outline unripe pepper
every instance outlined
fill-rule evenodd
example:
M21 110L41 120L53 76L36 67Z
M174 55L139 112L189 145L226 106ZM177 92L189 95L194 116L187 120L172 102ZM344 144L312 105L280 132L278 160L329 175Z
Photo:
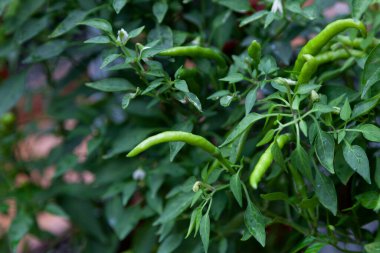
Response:
M314 74L317 70L320 65L330 62L336 61L342 59L348 58L352 56L355 57L364 57L365 53L364 52L352 49L340 49L335 51L330 51L313 56L308 54L306 54L303 56L306 61L301 70L298 77L297 85L304 84L310 81Z
M343 19L339 20L333 22L328 25L317 35L306 44L301 50L298 56L293 70L296 75L299 74L305 62L304 55L308 54L314 56L319 53L322 48L334 37L338 34L349 28L357 28L365 38L367 34L366 28L362 22L351 19Z
M254 65L257 66L259 64L261 57L261 45L255 40L254 39L248 48L248 54L253 60L254 61Z
M196 146L202 149L210 154L218 160L232 175L236 172L231 166L229 162L223 157L220 150L214 145L205 138L201 136L186 132L178 131L166 131L150 137L146 139L139 144L127 154L127 157L133 157L137 155L155 145L167 142L184 142L191 145Z
M271 150L274 144L274 141L265 151L261 156L259 159L250 176L250 185L255 189L257 189L258 184L261 180L263 176L272 163L273 159L273 155ZM276 139L277 145L278 145L281 150L285 144L291 140L291 135L289 134L283 134L285 135L281 135Z
M162 56L186 56L196 58L204 58L212 60L215 60L219 67L223 69L227 68L226 62L222 54L217 51L210 48L206 48L198 46L181 46L179 47L174 47L160 52L159 55Z

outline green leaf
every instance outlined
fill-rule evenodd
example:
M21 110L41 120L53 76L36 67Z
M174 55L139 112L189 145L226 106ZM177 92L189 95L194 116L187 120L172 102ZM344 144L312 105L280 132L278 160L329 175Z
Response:
M346 131L344 130L340 130L338 133L337 139L338 143L339 144L340 144L346 135Z
M314 84L306 84L299 86L299 88L298 88L296 93L299 94L303 95L304 94L308 94L313 90L317 91L321 86L322 85Z
M0 116L1 116L6 112L9 110L16 104L23 94L25 90L25 85L26 77L25 73L22 72L17 75L12 76L2 83L0 85Z
M136 97L136 93L127 93L123 96L121 105L123 110L127 109L130 103L130 101Z
M208 213L206 213L202 218L200 224L200 230L199 228L200 235L203 245L204 249L206 253L208 252L209 243L210 231L210 219Z
M131 31L130 31L128 35L129 35L128 38L134 38L140 35L144 29L146 27L144 26L137 28Z
M101 69L105 68L107 66L121 56L121 54L112 54L110 55L109 55L104 59L100 68Z
M69 217L67 213L59 206L58 205L53 203L50 203L46 206L45 211L50 213L56 215L69 219Z
M380 157L376 157L376 165L374 179L375 177L375 182L379 189L380 189Z
M210 185L216 182L217 180L220 176L223 170L219 170L221 169L217 170L213 170L208 176L206 183L210 184Z
M333 213L333 215L336 215L337 211L337 198L336 191L334 185L334 184L331 178L325 175L318 170L316 170L316 176L314 188L316 194L319 200L322 205Z
M197 208L198 211L197 212L195 219L195 228L194 237L196 236L199 230L202 217L202 208Z
M316 239L312 236L308 236L305 238L294 248L292 250L290 253L296 253L303 249L304 248L312 244L315 240Z
M203 193L202 190L200 190L194 194L190 207L190 208L194 206L195 202L196 204L198 200L199 200Z
M379 103L380 99L376 98L371 98L373 99L366 100L355 105L352 113L352 117L350 118L356 118L363 115L368 113L370 111Z
M346 131L346 135L344 139L346 142L347 140L347 143L351 144L355 139L359 137L360 133L358 130L358 132L354 131L356 132L350 131Z
M272 73L278 69L277 64L274 58L270 56L266 56L261 59L261 60L258 67L260 71L267 75L271 73Z
M149 173L148 174L146 181L150 190L150 194L154 196L156 196L158 191L164 182L164 174L160 171L158 170L156 170Z
M14 1L9 5L9 10L4 15L2 19L6 22L2 22L2 29L4 26L6 33L11 33L18 29L26 23L33 14L34 14L45 4L46 0L23 0L22 2L18 2Z
M334 151L335 145L333 137L329 134L325 132L321 131L319 131L317 135L315 146L315 150L318 158L323 167L325 167L330 173L334 174L334 168L333 164L334 158Z
M182 193L169 200L169 201L165 207L163 212L159 218L155 223L156 224L161 224L173 220L183 212L189 207L192 201L193 193Z
M62 157L61 157L57 165L57 169L54 175L54 178L56 178L62 175L67 171L71 169L78 163L78 159L76 155L72 154L68 154Z
M250 10L251 10L251 8L248 2L244 0L236 0L232 1L228 0L217 0L216 2L221 5L225 6L230 9L237 12L246 12Z
M13 1L11 0L4 0L0 2L0 15L3 16L3 12L6 7Z
M301 145L298 145L291 155L291 161L295 168L297 168L303 176L304 176L310 181L312 181L312 175L310 163L310 157L309 155Z
M299 107L301 100L300 96L295 96L292 104L291 107L293 110L299 110Z
M183 31L176 30L174 31L173 32L173 42L174 46L180 46L184 44L189 34L188 33Z
M305 209L314 209L319 205L319 201L316 195L315 195L309 199L307 198L303 198L300 204L299 205L300 208Z
M162 1L158 1L154 3L153 8L153 13L156 18L159 24L160 23L163 21L163 20L167 12L168 8L168 6L166 2Z
M103 199L107 199L112 197L122 192L123 189L125 184L123 183L115 183L108 187L104 194L100 197Z
M128 1L129 0L113 0L113 7L116 13L119 14L120 12L124 7Z
M96 44L106 44L111 43L111 39L110 41L109 37L105 36L98 36L91 38L83 42L86 43L91 44L89 43Z
M123 184L122 193L122 205L125 206L131 198L136 190L137 188L137 183L135 182L128 182L130 183Z
M186 96L187 100L200 112L202 112L202 106L200 101L196 95L190 92L187 92L185 96Z
M85 85L94 89L106 92L112 92L127 91L131 91L136 89L128 80L120 78L109 78L107 79L103 79L98 81L87 83Z
M102 242L106 236L105 234L103 221L99 221L99 213L97 209L98 208L92 200L86 199L85 191L89 192L83 185L82 187L78 184L72 184L67 187L71 193L73 197L68 197L61 199L60 203L65 211L67 212L70 217L70 221L77 225L76 227L96 240ZM97 194L91 193L94 198ZM78 192L80 192L80 196L78 196Z
M220 79L218 80L225 81L231 83L236 83L243 80L244 79L244 75L240 74L242 73L238 73L234 72L236 73L231 73L226 76L226 77Z
M75 10L71 12L70 12L68 16L57 26L49 36L49 38L55 38L60 36L66 33L72 29L80 22L84 20L89 13L90 12L87 12L79 10Z
M152 128L145 128L142 127L138 128L127 128L120 131L111 141L112 144L110 149L103 157L105 160L121 153L127 152L133 149L136 145L142 141L150 135L155 130Z
M351 108L347 97L346 100L342 108L341 107L340 118L344 121L348 121L346 120L350 119L351 113L351 111L352 113Z
M306 138L308 135L308 128L307 124L304 120L300 120L299 125L301 131L305 136Z
M356 198L360 203L363 207L376 211L376 212L380 210L380 193L375 191L370 191L356 196Z
M266 144L272 140L274 135L275 131L274 129L270 129L264 136L256 146L258 147Z
M180 246L183 239L181 235L179 234L171 234L161 243L157 251L157 253L170 253L177 249Z
M379 253L380 251L380 241L377 241L364 245L364 249L365 249L367 253Z
M355 172L350 168L344 158L343 154L342 145L340 145L337 150L336 152L336 156L334 158L334 166L336 174L340 180L344 185L347 185L348 182L351 177Z
M206 98L209 100L217 100L226 95L232 94L229 92L231 91L226 90L220 90L212 94L208 97Z
M30 19L26 24L16 31L15 36L16 40L18 44L21 44L29 40L34 37L42 31L48 26L49 22L48 18L49 17L45 16L39 19Z
M172 29L168 26L160 25L151 30L148 34L148 42L150 43L156 41L158 41L157 48L161 49L160 50L173 47L173 34Z
M250 16L242 19L242 20L239 25L241 27L250 23L258 20L262 18L268 14L269 12L265 10L261 10L261 11L256 12Z
M188 229L187 234L185 238L186 238L190 235L194 228L196 224L195 225L196 221L196 218L199 212L200 207L197 208L192 211L192 212L190 220Z
M234 96L228 95L224 96L220 99L220 105L224 107L228 107L231 103L233 100Z
M154 90L163 84L164 84L164 80L161 78L157 79L156 79L150 83L148 87L142 92L142 95L144 95Z
M321 242L316 242L314 243L305 250L304 253L319 253L323 247L324 247L328 244Z
M276 16L275 15L273 12L269 12L266 17L265 19L264 28L264 29L268 29L266 28L274 21Z
M265 117L265 116L255 113L251 113L247 115L239 122L239 123L231 132L226 139L220 146L221 147L225 146L232 142L233 141L238 137L246 130L256 122L261 119Z
M243 234L241 239L239 240L244 241L245 241L249 240L252 236L246 227L244 230L243 228Z
M365 124L355 128L361 130L363 135L367 140L375 142L380 142L380 128L372 124Z
M229 185L232 192L240 207L242 207L242 190L241 183L239 175L239 173L236 173L232 176L231 176Z
M13 220L7 233L8 237L9 237L10 245L13 251L16 252L16 249L20 241L27 233L31 228L33 223L33 222L32 218L22 209L17 211L17 215L16 216Z
M368 7L372 2L372 0L352 0L352 17L358 20L360 20L362 15L363 15L368 8Z
M353 170L363 177L366 182L370 184L371 182L370 175L370 171L368 158L365 152L360 146L356 145L345 145L343 149L343 154L346 161Z
M333 106L320 103L315 103L313 106L313 110L315 110L319 113L327 113L334 112L335 110Z
M278 145L277 141L274 141L272 146L271 148L271 152L273 156L274 161L284 170L286 170L285 160L281 150L279 146Z
M94 18L92 19L86 20L79 23L77 24L90 26L103 31L107 33L112 34L113 32L112 26L107 20L98 18Z
M32 63L41 61L56 57L62 54L62 52L66 49L67 45L67 41L59 40L52 40L40 46L31 53L23 62L24 63Z
M318 134L319 126L316 122L313 122L310 126L308 130L308 138L310 143L313 144L315 141L317 134Z
M315 18L319 17L320 12L320 8L317 4L313 5L315 4L302 8L302 12L301 15L310 20L317 19Z
M245 102L245 114L248 115L252 109L256 102L257 94L257 89L259 88L255 88L255 89L250 90L246 97Z
M189 92L188 86L185 80L175 80L174 83L174 87L178 90L182 91L186 93Z
M106 218L109 225L114 231L119 239L119 240L123 240L135 227L138 223L142 216L141 208L137 205L125 208L122 204L120 197L115 197L106 204L105 211ZM130 218L133 217L133 219Z
M226 238L222 238L219 244L218 249L218 253L227 253L228 247L228 240Z
M375 73L373 73L371 77L367 80L363 87L361 97L363 99L367 93L372 87L373 86L380 81L380 68L378 69L377 69Z
M265 245L266 236L265 227L265 218L261 213L259 209L249 200L248 201L248 205L246 210L244 214L244 221L247 228L251 235L264 247Z

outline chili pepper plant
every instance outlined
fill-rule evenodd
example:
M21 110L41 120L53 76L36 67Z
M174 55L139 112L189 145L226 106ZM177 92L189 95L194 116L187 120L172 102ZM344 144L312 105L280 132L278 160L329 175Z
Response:
M380 244L379 216L380 204L380 131L379 124L380 80L379 1L340 1L347 11L328 16L337 1L266 0L258 1L234 0L193 1L109 0L48 1L44 0L5 0L0 3L0 66L7 75L0 76L0 196L2 217L10 217L11 225L0 230L0 252L64 252L116 252L140 253L157 252L379 252ZM38 218L42 212L64 218L71 225L60 235L45 231ZM33 155L39 143L24 151L22 144L33 136L52 136L59 141L43 155ZM34 178L45 172L52 167L55 174L44 184ZM91 174L93 179L89 182L82 178L74 182L67 180L69 173L77 175ZM28 244L27 236L35 236L42 244L38 251ZM81 156L77 151L82 144L86 152Z

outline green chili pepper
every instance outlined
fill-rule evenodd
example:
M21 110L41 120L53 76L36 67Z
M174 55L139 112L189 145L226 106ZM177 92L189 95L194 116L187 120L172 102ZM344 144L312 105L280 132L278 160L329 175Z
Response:
M248 48L248 54L253 60L256 67L259 63L261 58L261 45L255 40L254 39Z
M314 74L317 70L320 65L330 62L351 57L351 56L358 57L364 57L365 53L364 52L352 49L338 49L340 50L326 52L318 55L314 57L308 54L304 55L306 62L303 66L299 75L298 78L296 89L298 88L298 85L307 83L313 76Z
M274 141L265 151L261 156L258 161L250 176L250 185L255 189L257 189L258 184L267 170L270 166L273 160L273 155L271 150L274 144ZM289 134L283 134L285 135L280 135L276 140L278 145L281 150L285 144L291 140L291 135Z
M133 157L148 149L153 146L161 143L177 141L185 142L185 143L199 147L214 156L220 155L219 149L206 139L198 135L195 135L191 133L179 131L166 131L150 137L139 144L132 150L128 153L127 157Z
M361 48L365 45L362 44L366 44L364 48L372 47L376 47L379 43L380 45L380 40L376 38L372 38L370 43L369 44L365 43L363 38L357 38L351 39L351 38L347 36L339 35L338 37L337 35L337 40L344 45L347 46L355 48Z
M303 56L305 58L306 62L303 66L301 71L298 77L297 85L295 89L296 91L298 87L298 85L307 83L311 78L312 76L316 71L318 67L318 63L315 57L314 57L311 55L307 54Z
M184 142L191 145L196 146L202 149L210 154L214 157L219 160L219 162L225 166L231 173L235 173L234 169L230 166L229 162L224 159L219 149L205 138L201 136L186 132L178 131L166 131L150 137L139 144L132 150L127 154L127 157L133 157L137 155L155 145L167 142Z
M196 58L204 58L212 60L215 60L219 67L223 68L227 68L226 62L222 54L218 52L215 50L198 46L183 46L179 47L174 47L160 52L159 55L162 56L186 56Z
M328 25L317 35L306 44L302 49L299 54L295 63L294 70L293 68L294 73L298 74L301 70L305 62L304 55L309 54L313 56L319 53L322 48L335 36L340 33L349 28L355 28L359 30L365 38L367 33L366 28L362 22L351 19L344 19L342 20L338 20L333 22Z
M2 124L6 126L10 126L11 125L15 122L16 118L14 114L10 112L6 112L8 113L4 113L0 118L0 124Z
M318 64L319 65L334 61L341 59L344 59L352 56L357 57L364 57L365 55L365 53L361 51L352 49L338 49L340 50L332 51L331 51L315 56L315 58Z

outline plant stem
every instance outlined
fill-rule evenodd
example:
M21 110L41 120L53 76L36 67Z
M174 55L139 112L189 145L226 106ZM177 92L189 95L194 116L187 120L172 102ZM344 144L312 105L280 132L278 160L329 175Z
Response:
M220 153L214 156L214 157L226 168L228 172L232 174L232 175L236 173L236 172L232 167L229 161L224 158L220 152L218 152Z

